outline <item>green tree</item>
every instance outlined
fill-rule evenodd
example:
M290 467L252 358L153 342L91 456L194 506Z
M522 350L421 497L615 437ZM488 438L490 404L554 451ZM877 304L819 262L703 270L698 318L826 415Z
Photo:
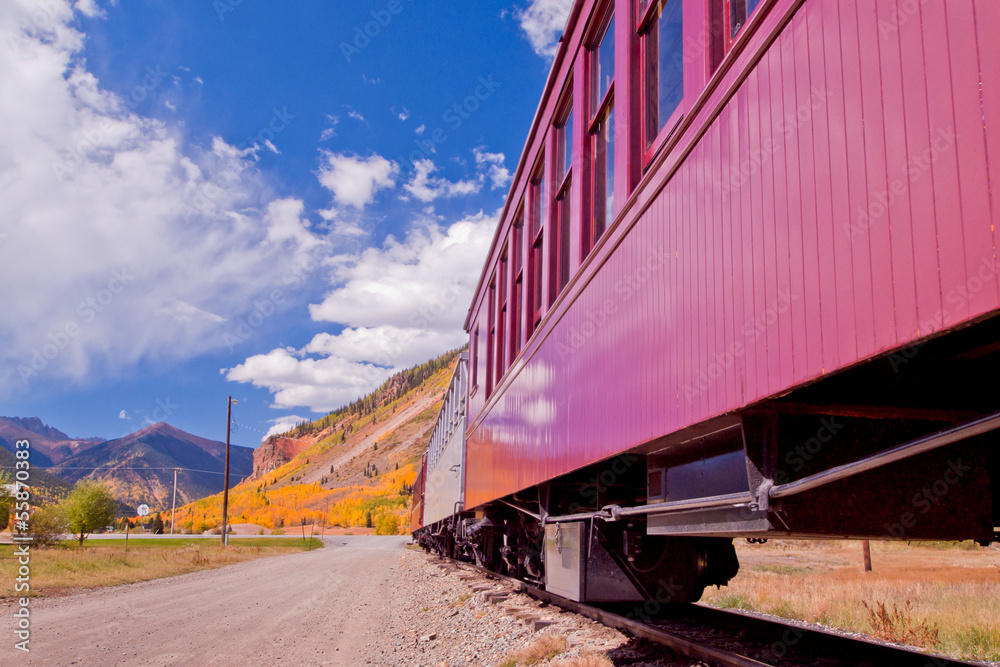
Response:
M373 522L372 515L370 511L366 511L365 516L365 527L369 528L373 528Z
M399 531L399 524L396 516L391 514L384 514L378 518L376 529L376 535L398 535Z
M7 490L6 485L10 483L10 474L5 471L0 471L0 531L5 530L9 524L10 514L14 499L12 492Z
M67 526L72 533L78 537L81 546L89 533L113 523L117 512L117 502L112 495L108 487L95 481L85 479L78 482L62 503L62 509L66 519Z
M162 519L161 515L158 511L153 520L152 525L152 532L155 534L164 534L164 523Z
M66 518L61 505L49 505L35 510L32 514L29 523L29 533L32 537L32 547L48 547L59 543L62 535L66 530Z

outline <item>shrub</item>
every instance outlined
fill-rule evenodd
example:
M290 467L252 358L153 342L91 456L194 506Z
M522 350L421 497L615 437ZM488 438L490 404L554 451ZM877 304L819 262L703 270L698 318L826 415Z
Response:
M53 505L38 509L32 515L29 521L29 533L33 540L33 546L42 548L56 545L62 540L62 534L67 530L65 514L60 506Z
M397 517L391 514L383 514L378 519L376 527L376 535L397 535L399 532L399 527Z
M912 615L912 603L908 598L901 609L893 602L890 609L884 602L874 600L871 606L866 601L861 601L868 614L874 635L883 640L921 647L932 648L939 643L939 629L925 619L917 620Z

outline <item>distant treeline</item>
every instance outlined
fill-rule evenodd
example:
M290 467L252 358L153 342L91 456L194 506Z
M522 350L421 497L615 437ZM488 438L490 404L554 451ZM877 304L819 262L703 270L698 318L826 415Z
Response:
M441 369L451 364L465 347L445 353L434 359L394 374L374 391L338 409L315 421L304 421L285 433L270 436L268 443L283 437L297 438L317 433L326 429L347 417L353 415L360 419L375 412L381 405L390 402L416 388Z

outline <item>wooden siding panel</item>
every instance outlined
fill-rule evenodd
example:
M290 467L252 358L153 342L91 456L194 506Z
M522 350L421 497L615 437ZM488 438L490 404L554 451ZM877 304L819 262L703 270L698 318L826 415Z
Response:
M968 315L968 303L954 303L947 297L966 283L965 249L955 133L955 118L951 99L953 94L949 56L949 43L947 31L942 28L948 24L943 0L926 0L920 7L923 25L936 28L923 30L926 74L927 79L931 158L930 174L933 183L934 209L937 225L938 256L943 301L941 312L935 317L937 329L946 328L966 319Z
M841 26L838 2L834 0L824 0L823 28L827 87L831 95L828 107L828 144L830 152L830 180L833 218L831 224L834 258L836 263L837 307L837 324L839 349L838 358L841 363L858 358L856 315L854 309L856 286L852 256L852 247L848 231L852 214L850 206L848 181L849 175L849 164L846 146L848 139L848 131L845 116L845 90L840 41Z
M847 184L847 217L843 223L847 228L867 209L867 170L865 150L865 131L861 81L862 64L859 47L856 2L852 0L842 0L840 4L840 33L847 157L845 173ZM855 316L856 354L860 359L875 353L870 233L851 239L852 274L854 281L854 298L853 303Z
M902 71L908 163L904 170L910 186L911 217L910 222L914 252L914 276L916 288L919 335L926 335L936 330L935 322L941 309L941 288L937 244L937 222L935 218L933 183L929 170L911 161L930 149L930 133L927 106L928 88L924 73L925 63L921 21L919 12L910 20L887 24L899 34L901 53ZM899 0L896 11L901 11L901 4L907 0Z
M1000 58L996 57L995 39L1000 32L1000 4L994 0L977 0L974 4L975 12L978 59L982 89L982 111L985 118L994 119L1000 117ZM984 128L984 137L987 153L987 166L991 197L991 225L993 233L993 273L995 282L1000 283L1000 200L1000 145L1000 124L987 122Z
M917 295L914 274L913 233L911 225L911 188L906 170L907 154L906 125L910 121L907 117L904 98L899 32L891 27L900 9L893 2L874 2L875 14L873 20L877 28L878 50L881 79L881 97L886 121L882 126L886 155L886 196L884 222L889 229L891 247L889 256L892 266L892 281L896 336L897 340L909 340L916 336L918 331ZM869 212L852 234L863 233L867 226L881 222Z
M972 2L950 2L946 4L953 94L952 101L956 125L958 168L967 272L965 280L954 297L954 302L968 301L970 318L989 311L997 301L997 284L992 278L995 272L992 222L990 212L989 185L983 125L979 59L976 41L969 36L977 34ZM998 60L995 49L988 58ZM984 281L980 276L990 272L990 278Z
M883 97L880 62L880 42L875 8L876 0L857 0L857 18L860 65L867 194L855 211L858 218L864 215L871 217L875 212L882 212L882 217L868 228L870 255L862 260L870 268L872 303L872 316L873 352L881 352L892 348L896 341L892 258L890 232L891 220L882 202L888 195ZM856 245L861 239L854 235Z
M812 89L821 91L824 103L816 109L813 115L813 167L815 174L816 196L815 224L817 231L817 265L820 283L820 325L822 332L823 356L823 369L828 372L840 366L841 352L838 301L841 292L837 278L836 245L838 231L833 223L833 205L829 117L831 106L837 103L835 91L828 83L823 19L826 8L819 1L806 4L806 16L809 39L809 73Z
M796 332L800 342L796 350L796 375L815 377L822 373L823 363L822 297L821 292L818 234L816 212L816 173L813 146L817 112L826 102L826 96L812 85L810 71L809 29L806 12L802 11L794 18L790 29L793 41L793 51L790 57L794 67L795 109L793 138L795 167L790 170L797 175L799 183L798 208L793 210L798 220L801 260L801 301L793 303L794 313L802 313L801 329Z

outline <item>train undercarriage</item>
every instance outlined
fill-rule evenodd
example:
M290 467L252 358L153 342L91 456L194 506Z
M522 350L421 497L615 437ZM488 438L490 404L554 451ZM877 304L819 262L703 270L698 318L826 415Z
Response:
M664 438L475 509L463 511L415 532L416 539L426 549L543 586L570 599L589 602L650 601L677 603L697 601L707 586L727 584L739 570L733 539L793 538L1000 541L1000 392L988 390L1000 369L1000 318L993 319L866 363L808 386Z

